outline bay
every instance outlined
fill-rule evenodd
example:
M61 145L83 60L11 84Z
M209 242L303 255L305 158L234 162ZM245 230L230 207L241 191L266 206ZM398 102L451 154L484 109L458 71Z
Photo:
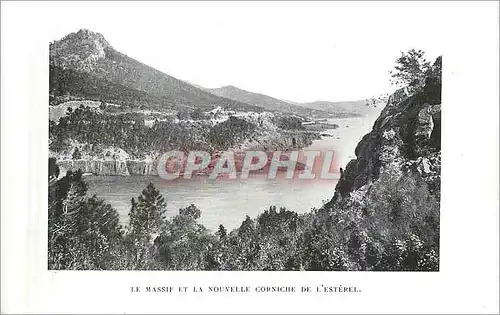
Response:
M161 192L167 203L167 217L177 216L179 209L194 204L203 212L199 222L209 229L215 231L221 223L229 230L239 227L246 215L254 218L271 206L284 207L298 213L307 213L313 208L318 208L333 197L335 186L338 180L302 180L284 179L282 175L273 180L267 178L267 174L258 173L252 174L248 179L224 180L212 180L205 176L195 176L191 179L179 179L167 181L157 176L86 176L85 180L89 186L88 195L94 194L110 203L119 212L121 224L127 224L130 207L132 198L137 198L141 192L151 182ZM375 118L366 117L333 119L328 122L338 124L340 128L324 131L328 136L316 141L304 150L334 150L340 167L344 167L350 159L354 158L354 148L364 134L370 131Z

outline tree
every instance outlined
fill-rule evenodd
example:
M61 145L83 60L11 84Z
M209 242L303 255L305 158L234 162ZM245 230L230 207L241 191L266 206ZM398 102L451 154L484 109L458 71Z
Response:
M180 120L187 120L191 119L191 117L188 111L184 109L182 109L177 112L177 118Z
M430 70L428 74L429 76L439 78L439 80L441 80L442 74L442 56L438 56L435 61Z
M276 119L276 123L277 127L286 130L304 130L305 128L302 124L302 122L300 118L293 116L282 116Z
M118 214L112 207L96 197L86 198L87 185L82 179L82 171L74 172L68 171L65 177L49 185L48 238L48 263L49 269L113 269L118 258L115 252L122 242L122 234Z
M205 113L199 108L195 108L191 113L190 115L193 120L203 120L207 118Z
M56 159L52 157L50 158L49 159L49 178L48 176L49 181L58 178L60 171L59 167L56 163Z
M179 209L179 214L175 216L172 220L168 222L166 231L158 238L157 244L159 249L160 258L163 264L163 268L178 270L209 270L218 269L219 263L217 258L216 249L218 241L216 237L210 234L208 230L202 225L196 222L201 215L201 210L192 204L188 207Z
M242 221L242 223L238 230L238 236L245 239L248 239L253 237L255 232L255 223L247 214L246 217L244 221Z
M191 204L191 205L185 208L183 208L179 209L179 214L188 216L195 220L199 219L201 216L201 210L198 208L193 204Z
M144 239L150 242L154 240L153 237L161 233L165 226L166 214L166 203L163 197L153 184L149 182L148 186L144 189L139 197L137 202L132 198L132 206L129 214L130 220L130 233L136 240Z
M226 238L227 236L227 231L225 227L221 224L220 224L217 233L216 231L216 236L218 236L220 240L222 240Z
M425 85L423 91L428 102L432 104L441 104L442 76L442 56L439 56L429 70L426 77L425 81ZM434 130L440 130L439 129Z
M390 71L391 78L391 82L393 85L413 87L415 88L423 86L427 73L431 67L429 62L425 59L425 52L421 50L410 49L408 52L401 52L401 56L396 59L396 63L395 70Z
M72 159L77 160L82 158L82 157L81 153L77 147L75 147L75 148L72 155Z
M136 270L144 269L148 270L161 268L158 261L158 249L155 243L160 235L165 231L166 225L166 203L163 197L153 184L149 183L147 187L142 192L137 201L133 197L131 201L132 205L129 214L130 220L128 230L128 234L125 239L127 250L130 255L130 263L129 268Z

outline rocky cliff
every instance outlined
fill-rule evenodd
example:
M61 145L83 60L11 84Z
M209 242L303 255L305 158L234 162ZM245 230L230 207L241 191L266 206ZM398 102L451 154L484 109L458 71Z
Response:
M86 173L90 173L94 175L109 176L119 176L142 175L157 175L156 160L112 160L90 159L63 159L56 161L59 167L66 171L70 170L75 171L79 169Z
M400 89L389 98L387 104L374 124L372 131L363 137L355 149L356 159L351 160L341 174L341 178L337 184L334 197L327 205L331 205L338 201L352 199L363 199L373 183L377 181L382 173L390 171L400 177L410 173L423 180L428 186L430 192L439 200L440 188L441 146L441 84L440 63L439 66L439 73L433 76L429 76L422 88L410 94L407 89Z
M68 170L75 171L79 169L83 172L101 176L119 176L142 175L158 175L157 169L157 165L160 155L159 153L150 154L144 159L137 159L132 157L120 148L108 148L99 155L89 155L87 151L82 158L74 159L67 155L59 155L52 152L52 156L56 158L57 165L62 169L61 176ZM303 131L275 131L262 137L256 137L252 140L245 141L245 143L234 148L235 151L254 150L266 151L295 149L299 149L310 145L312 141L320 138L318 133Z
M73 33L66 36L61 40L50 44L50 60L57 66L65 68L73 68L82 71L94 71L97 61L106 58L105 48L106 49L111 47L104 37L101 34L82 29L76 33Z

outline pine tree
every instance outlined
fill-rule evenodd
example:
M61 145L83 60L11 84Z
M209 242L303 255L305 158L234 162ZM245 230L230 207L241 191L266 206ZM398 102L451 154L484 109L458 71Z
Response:
M122 241L121 227L119 223L118 213L108 204L96 197L86 198L87 185L82 179L82 171L73 172L68 171L65 177L49 185L48 239L48 263L49 269L109 269L113 267L116 249Z
M219 238L221 240L225 239L227 236L227 231L225 227L221 224L220 224L217 232L216 233L216 234Z
M77 160L82 158L82 157L81 153L77 147L75 147L75 148L72 155L72 159Z
M151 182L137 199L137 201L133 198L131 201L131 209L129 213L130 222L129 220L128 234L125 239L125 243L127 247L128 255L131 255L127 268L135 270L153 270L162 268L158 259L158 248L156 244L160 236L166 229L167 222L166 219L166 203L163 197Z
M58 178L60 173L60 171L59 167L56 162L56 159L52 157L50 158L49 159L49 175L48 180L50 181Z
M188 216L194 220L196 220L200 218L201 216L201 210L198 208L193 204L191 204L191 205L185 208L183 208L179 209L179 214L181 215Z
M407 52L401 52L401 56L396 59L396 65L394 70L390 71L391 79L393 85L408 86L414 88L422 86L425 80L426 74L431 67L430 63L426 60L424 51L412 49Z
M166 215L166 203L160 192L156 189L151 182L138 198L138 200L132 199L132 207L129 215L130 219L130 235L136 239L144 239L149 242L154 241L154 237L160 234L165 227Z

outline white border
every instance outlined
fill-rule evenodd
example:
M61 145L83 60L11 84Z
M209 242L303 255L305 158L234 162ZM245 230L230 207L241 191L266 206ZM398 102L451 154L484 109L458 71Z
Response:
M442 33L444 52L442 150L441 271L436 273L294 272L50 272L46 270L47 179L47 125L48 57L46 31L57 17L51 17L46 3L26 3L2 2L2 123L1 210L2 262L2 313L198 313L260 312L273 313L445 313L498 313L498 112L498 3L456 2L421 4L443 12ZM354 285L362 289L361 293L353 295L227 294L147 294L133 295L129 291L132 285L210 285L307 285L328 284ZM394 14L412 14L397 10Z

